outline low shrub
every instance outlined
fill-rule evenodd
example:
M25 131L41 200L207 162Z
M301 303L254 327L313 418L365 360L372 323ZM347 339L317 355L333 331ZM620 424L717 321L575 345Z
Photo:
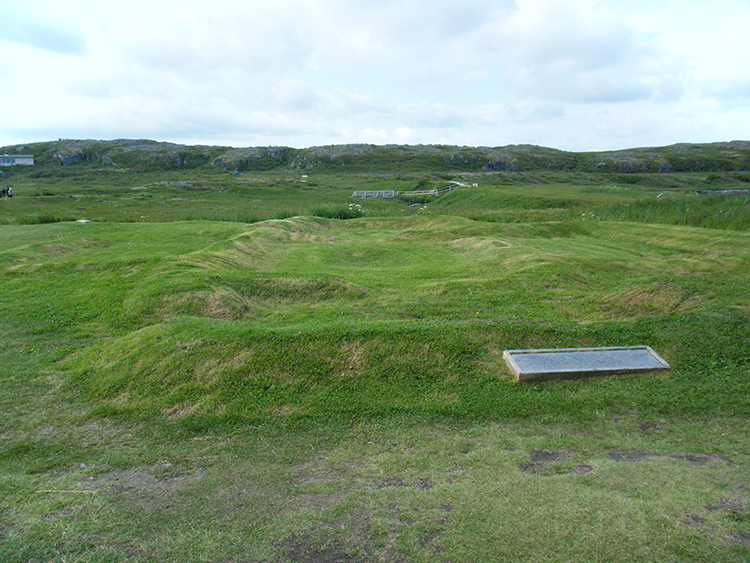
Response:
M25 224L29 225L38 224L49 224L54 223L74 221L75 219L71 217L59 216L49 213L45 213L43 214L26 216L18 219L19 224Z
M317 206L311 210L311 215L322 218L339 219L343 220L363 217L365 214L360 204L351 203L347 205L341 204L329 204Z

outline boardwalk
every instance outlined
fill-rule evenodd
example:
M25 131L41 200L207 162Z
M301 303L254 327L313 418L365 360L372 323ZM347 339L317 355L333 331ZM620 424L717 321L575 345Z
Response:
M408 191L382 190L359 190L354 192L351 197L364 198L394 198L397 196L437 196L445 192L451 191L459 187L469 187L465 184L453 181L449 186L439 189Z

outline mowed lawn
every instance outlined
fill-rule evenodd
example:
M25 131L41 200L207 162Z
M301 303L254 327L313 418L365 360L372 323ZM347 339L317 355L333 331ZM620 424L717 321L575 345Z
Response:
M0 560L11 561L747 561L750 556L750 396L749 235L744 232L579 218L560 221L503 223L428 213L406 217L366 217L344 221L303 216L253 223L190 221L163 223L62 223L0 226L0 327L3 345L0 354ZM674 367L667 373L518 385L501 360L503 349L650 344Z

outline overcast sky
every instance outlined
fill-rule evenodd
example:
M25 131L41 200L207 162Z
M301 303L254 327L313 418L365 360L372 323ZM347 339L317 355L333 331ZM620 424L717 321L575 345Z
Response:
M278 145L301 147L339 143L501 145L528 143L568 150L605 150L688 142L750 140L750 0L263 0L95 0L0 0L0 146L66 138L144 138L185 143L239 146Z

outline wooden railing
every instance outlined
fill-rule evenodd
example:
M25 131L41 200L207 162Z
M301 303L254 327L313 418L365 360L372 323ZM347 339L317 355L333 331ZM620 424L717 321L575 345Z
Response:
M467 187L466 185L459 182L452 182L450 185L439 189L406 191L384 190L359 190L354 192L351 197L368 198L393 198L397 196L437 196L445 192L449 192L459 187Z

